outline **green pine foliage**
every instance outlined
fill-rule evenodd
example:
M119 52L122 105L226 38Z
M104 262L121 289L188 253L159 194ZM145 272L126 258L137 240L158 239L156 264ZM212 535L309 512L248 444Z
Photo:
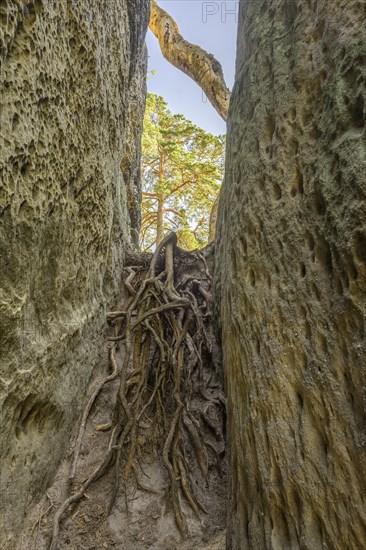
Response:
M179 246L188 250L204 246L208 240L209 223L211 208L217 196L224 172L225 135L218 136L211 134L196 126L181 114L171 114L163 97L148 93L142 142L142 180L143 192L140 243L142 250L152 250L167 233L173 231L177 234Z

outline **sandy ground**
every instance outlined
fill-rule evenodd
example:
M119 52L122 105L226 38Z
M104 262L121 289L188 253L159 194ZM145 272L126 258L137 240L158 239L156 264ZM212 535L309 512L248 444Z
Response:
M225 502L226 492L225 471L221 478L214 467L209 472L208 484L201 479L196 480L196 494L208 512L199 518L195 517L190 509L182 503L188 522L190 534L188 540L182 541L174 521L174 517L165 497L166 473L161 463L157 461L141 465L144 473L144 483L160 491L159 495L140 490L132 480L126 487L121 487L111 514L107 518L106 511L114 481L114 473L113 468L102 478L90 487L80 503L69 508L62 519L59 540L59 548L67 550L101 550L105 549L122 550L225 550L225 535L224 531L226 507ZM8 548L13 550L48 550L53 518L57 508L68 494L67 480L70 466L70 458L75 441L75 437L66 458L60 467L53 484L28 519L26 528L16 542ZM98 431L95 427L110 422L118 386L116 380L105 387L91 411L80 456L75 486L86 478L102 460L107 448L110 431Z

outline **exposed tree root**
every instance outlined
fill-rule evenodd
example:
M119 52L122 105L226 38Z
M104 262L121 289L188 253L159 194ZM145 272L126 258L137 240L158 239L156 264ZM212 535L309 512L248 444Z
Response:
M160 456L168 474L168 485L167 489L177 526L183 538L188 536L188 525L182 506L182 497L197 516L206 511L193 491L193 481L198 476L207 482L210 465L220 466L220 455L223 451L222 426L225 403L220 384L220 375L215 371L213 354L215 343L207 321L212 312L211 279L206 261L202 253L184 253L180 263L188 265L190 261L200 262L202 266L199 271L202 275L180 276L179 284L175 283L175 268L176 236L172 233L161 242L147 264L145 254L142 265L138 265L139 258L133 258L137 265L126 268L127 276L125 285L129 295L120 311L110 312L107 320L114 329L114 335L108 338L112 343L110 354L112 372L96 385L82 416L70 471L70 480L74 479L87 419L93 404L104 385L118 377L120 383L109 445L103 461L75 492L64 501L55 514L50 550L56 550L61 518L69 507L82 499L88 487L114 465L115 481L107 512L111 511L122 479L126 482L132 475L141 490L158 493L156 489L145 484L142 479L140 463L144 458ZM115 357L119 346L123 346L123 365L119 369ZM207 430L212 434L208 438Z

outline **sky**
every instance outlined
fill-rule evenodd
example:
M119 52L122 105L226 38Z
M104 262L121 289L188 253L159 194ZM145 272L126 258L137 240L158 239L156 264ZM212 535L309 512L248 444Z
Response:
M180 28L180 32L185 39L204 48L207 52L212 53L222 65L227 85L231 91L234 82L237 22L238 2L234 1L221 2L201 0L159 0L158 4L173 17ZM157 39L149 29L146 40L149 56L149 70L157 69L157 74L148 78L148 91L163 96L172 112L183 114L194 123L209 132L216 134L226 133L226 124L211 105L197 84L183 73L174 67L162 56Z

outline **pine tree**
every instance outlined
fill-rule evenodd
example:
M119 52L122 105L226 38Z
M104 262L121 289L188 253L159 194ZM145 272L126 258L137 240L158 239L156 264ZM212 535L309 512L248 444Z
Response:
M142 144L142 167L143 183L142 220L140 244L142 249L147 250L160 243L167 231L173 231L177 234L179 246L189 250L202 246L208 241L210 211L217 196L224 172L225 136L215 136L196 126L182 115L170 112L164 99L154 94L148 94L145 114Z

